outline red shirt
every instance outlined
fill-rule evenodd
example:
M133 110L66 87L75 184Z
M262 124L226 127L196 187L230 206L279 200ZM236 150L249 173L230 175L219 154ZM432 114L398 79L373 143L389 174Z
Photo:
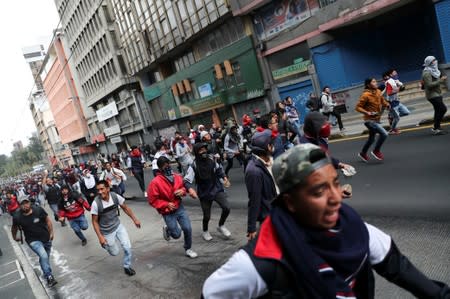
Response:
M77 195L73 193L66 198L62 198L64 199L60 202L59 207L58 213L59 217L65 217L69 219L69 220L74 219L84 214L84 209L90 210L90 206L88 202L82 198L79 194Z

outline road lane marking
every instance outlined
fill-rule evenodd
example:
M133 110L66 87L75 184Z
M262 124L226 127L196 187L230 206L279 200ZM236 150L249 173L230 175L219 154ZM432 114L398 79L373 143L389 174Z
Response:
M1 279L14 274L17 273L19 277L20 278L13 281L3 285L0 285L0 289L5 288L18 282L24 279L25 277L23 272L22 271L20 264L17 259L2 265L0 266L3 267L7 265L15 263L16 269L7 273L1 275L0 278Z
M368 135L366 132L365 134L357 136L350 137L346 137L338 139L330 140L329 143L335 143L339 142L355 140L362 139L366 139ZM401 132L404 132L417 131L433 127L433 125L425 125L427 126L423 126L408 128L402 129ZM450 122L445 122L447 123L442 123L441 126L446 126L450 125Z

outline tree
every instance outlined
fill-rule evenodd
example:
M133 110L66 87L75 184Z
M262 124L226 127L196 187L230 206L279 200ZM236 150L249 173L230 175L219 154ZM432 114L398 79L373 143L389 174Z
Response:
M34 154L35 157L37 157L36 161L41 159L42 158L42 154L44 151L44 149L41 142L37 136L34 135L29 138L29 144L27 147L27 148L30 152Z

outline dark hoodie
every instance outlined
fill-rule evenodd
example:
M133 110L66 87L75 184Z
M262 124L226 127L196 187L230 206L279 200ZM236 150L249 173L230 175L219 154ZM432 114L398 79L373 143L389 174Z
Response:
M303 144L308 143L314 144L320 146L325 152L329 153L328 139L319 136L319 133L322 127L327 121L327 117L319 112L315 111L307 114L304 121L304 125L303 129L304 131L304 135L300 137L299 142ZM337 158L331 157L333 166L337 169L340 162Z

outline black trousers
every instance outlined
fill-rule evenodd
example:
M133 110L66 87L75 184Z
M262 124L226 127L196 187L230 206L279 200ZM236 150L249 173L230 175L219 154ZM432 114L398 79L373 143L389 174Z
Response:
M225 225L224 224L230 212L229 203L226 195L224 192L220 192L216 194L216 195L213 199L209 198L200 198L200 201L203 214L203 219L202 223L203 227L203 231L208 231L208 224L210 220L211 212L211 208L213 201L217 202L221 208L222 209L221 216L219 222L219 226Z
M444 116L447 111L447 107L446 106L443 102L442 96L441 96L433 98L427 100L433 105L434 111L434 129L441 129L441 122Z
M133 174L137 181L138 181L141 191L144 192L146 191L146 188L144 178L144 172L142 171L133 171Z
M344 128L343 125L341 118L341 117L340 113L336 111L331 111L333 112L323 112L323 114L329 118L330 115L332 115L336 117L340 131L341 130Z

